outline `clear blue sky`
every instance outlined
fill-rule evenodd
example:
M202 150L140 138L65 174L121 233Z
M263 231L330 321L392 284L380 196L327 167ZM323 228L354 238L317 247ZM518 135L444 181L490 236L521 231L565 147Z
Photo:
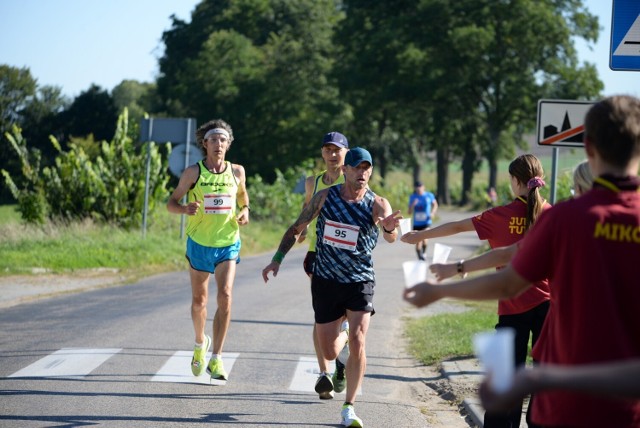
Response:
M53 85L61 87L64 94L72 98L95 83L108 91L125 79L132 79L144 82L152 82L158 71L157 59L162 55L161 35L163 31L170 28L170 15L174 14L183 20L190 21L190 13L200 0L0 0L0 63L18 67L28 67L39 85ZM613 71L609 69L612 0L586 0L587 8L600 18L601 31L599 41L591 50L583 43L577 43L581 60L596 64L600 78L605 84L604 95L624 93L640 96L640 71L633 72Z

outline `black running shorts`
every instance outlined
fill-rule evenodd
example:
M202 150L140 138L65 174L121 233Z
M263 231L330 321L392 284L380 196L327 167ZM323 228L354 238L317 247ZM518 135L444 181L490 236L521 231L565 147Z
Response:
M313 276L313 271L316 258L316 252L314 251L308 251L303 262L303 264L304 270L309 277Z
M340 283L322 278L317 275L314 275L311 282L312 300L316 323L328 323L339 319L346 314L346 310L371 312L372 316L375 312L372 302L375 283L371 281L352 283Z

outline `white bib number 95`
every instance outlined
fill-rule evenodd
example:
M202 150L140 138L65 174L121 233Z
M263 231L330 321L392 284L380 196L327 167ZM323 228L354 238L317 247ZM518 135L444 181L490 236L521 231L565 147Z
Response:
M326 221L325 223L323 237L323 243L334 247L352 251L356 249L359 232L360 227L331 221Z

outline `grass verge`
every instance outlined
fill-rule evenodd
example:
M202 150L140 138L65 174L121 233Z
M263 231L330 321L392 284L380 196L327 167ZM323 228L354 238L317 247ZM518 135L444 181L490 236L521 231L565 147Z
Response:
M427 365L437 364L446 359L456 357L473 356L472 336L476 333L493 329L497 321L496 309L498 304L494 301L484 302L464 302L463 304L469 307L467 311L459 313L448 313L429 316L417 319L409 319L405 325L405 333L408 338L410 352L418 360Z
M19 219L14 207L2 206L0 213L0 275L20 275L45 272L54 273L65 273L89 269L105 268L116 269L124 273L134 273L136 277L186 268L185 253L185 238L181 238L181 216L171 214L161 209L150 222L144 238L140 229L132 230L124 230L113 226L97 224L90 221L68 224L60 224L48 223L40 226L24 224ZM241 255L257 254L272 249L279 241L284 230L265 224L253 222L241 228L242 238L242 246Z

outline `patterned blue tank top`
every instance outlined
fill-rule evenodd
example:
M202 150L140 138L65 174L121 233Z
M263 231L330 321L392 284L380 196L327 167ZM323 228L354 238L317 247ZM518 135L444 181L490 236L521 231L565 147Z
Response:
M379 233L379 229L373 220L372 213L375 195L369 188L361 201L353 203L345 202L340 195L341 184L330 188L324 204L319 214L316 226L317 239L316 248L316 258L313 275L341 283L349 283L369 281L375 281L375 277L371 253L377 244ZM333 233L340 238L347 236L343 239L334 239ZM329 233L326 237L325 230Z

